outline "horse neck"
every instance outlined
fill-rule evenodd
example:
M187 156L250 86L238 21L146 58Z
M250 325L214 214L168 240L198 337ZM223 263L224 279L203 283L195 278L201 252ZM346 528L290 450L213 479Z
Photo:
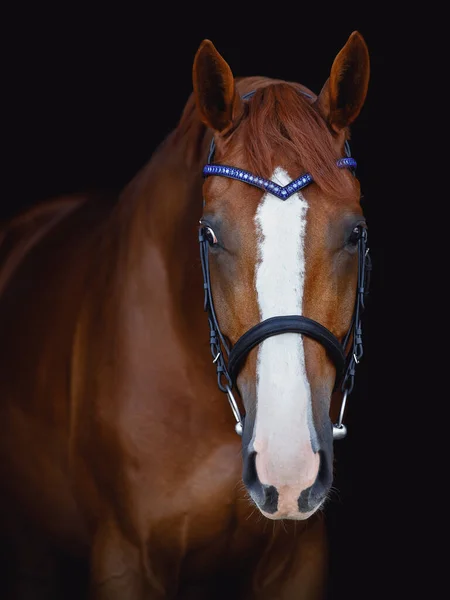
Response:
M202 166L206 160L210 138L206 128L197 118L192 98L188 103L178 126L166 139L156 151L149 162L123 190L118 204L113 226L120 229L117 241L119 249L118 254L117 283L122 287L128 282L154 291L158 289L172 305L171 314L182 321L181 325L191 331L201 321L207 323L203 311L203 291L197 232L199 219L202 211Z

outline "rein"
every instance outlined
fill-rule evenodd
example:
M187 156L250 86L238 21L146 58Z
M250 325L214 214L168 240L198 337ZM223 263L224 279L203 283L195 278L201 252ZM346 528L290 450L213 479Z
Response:
M207 313L210 330L210 347L217 374L217 381L219 389L226 394L236 421L235 431L242 436L244 418L240 412L232 391L241 367L250 351L269 337L289 332L303 334L319 342L326 350L336 368L335 391L339 385L343 396L338 422L333 425L333 439L343 439L348 431L343 423L343 419L347 398L353 389L356 367L363 355L362 329L361 316L365 307L365 299L368 293L371 265L369 250L367 246L367 229L363 228L358 239L358 269L355 307L350 327L342 342L324 326L317 322L301 315L278 316L266 319L245 332L231 349L221 331L216 315L212 296L209 265L209 243L205 234L206 227L201 227L199 233L200 255L203 275L204 299L204 309ZM203 177L218 176L239 180L262 189L284 200L314 181L309 173L304 174L284 187L246 171L226 165L211 164L214 156L215 145L213 138L208 157L208 162L203 169ZM336 161L337 168L349 168L355 175L356 162L351 156L348 141L344 147L347 156ZM345 351L353 332L352 346L346 355ZM251 92L242 98L250 98L255 92Z

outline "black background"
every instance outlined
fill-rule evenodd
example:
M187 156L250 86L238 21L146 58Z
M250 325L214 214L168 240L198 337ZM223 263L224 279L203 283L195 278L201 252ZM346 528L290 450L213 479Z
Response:
M370 299L364 321L365 355L357 374L356 390L349 399L347 418L349 437L336 445L336 491L327 508L331 540L331 598L403 598L409 588L418 593L419 579L411 559L421 526L408 507L418 501L413 497L422 493L409 478L407 453L397 441L410 438L404 428L407 400L396 362L397 344L392 342L393 320L402 257L396 229L408 218L404 200L394 185L400 171L399 158L407 144L399 134L406 117L397 114L404 87L402 66L412 40L404 35L400 44L396 27L373 9L346 10L341 6L333 13L321 5L314 10L275 4L265 13L261 5L245 10L241 6L163 7L149 3L136 8L129 4L102 10L62 7L49 10L22 8L4 20L2 140L2 175L1 218L5 218L44 199L64 193L103 188L121 189L149 159L153 150L176 124L192 88L191 75L193 57L202 39L211 39L237 76L262 75L298 81L318 92L327 78L333 60L353 30L360 30L370 50L372 74L366 103L352 130L352 151L357 161L369 231L369 241L374 267Z

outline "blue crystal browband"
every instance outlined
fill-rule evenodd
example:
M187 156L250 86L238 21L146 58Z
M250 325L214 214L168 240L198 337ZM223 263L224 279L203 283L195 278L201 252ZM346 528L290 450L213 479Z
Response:
M267 191L281 199L285 200L295 193L313 182L312 177L308 172L283 187L270 180L258 176L248 171L225 165L206 164L203 169L203 176L206 177L213 175L220 176L242 181L249 184ZM344 168L355 169L357 165L356 160L351 157L344 157L336 161L337 168Z

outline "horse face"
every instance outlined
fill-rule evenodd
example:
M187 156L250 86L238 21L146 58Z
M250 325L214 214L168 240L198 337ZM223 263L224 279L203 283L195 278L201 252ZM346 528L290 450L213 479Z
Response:
M204 185L205 204L201 222L208 238L212 294L221 331L233 344L255 324L275 316L302 315L321 323L339 339L343 338L350 327L355 301L357 273L357 241L360 228L365 226L360 203L359 184L350 172L336 169L336 158L343 156L347 125L356 117L364 101L368 75L367 49L359 34L353 34L333 64L331 75L318 98L307 101L293 84L271 83L258 88L250 103L244 103L234 89L234 82L227 65L208 41L199 48L194 65L194 87L198 108L203 121L214 130L216 147L215 162L248 170L281 186L287 185L308 170L317 182L283 200L272 194L239 181L209 176ZM322 344L296 333L283 333L266 339L250 351L237 377L237 384L246 412L243 434L243 480L252 498L263 514L270 518L306 519L322 505L332 485L333 443L330 403L336 376L335 367ZM344 62L355 70L343 88L338 84ZM204 85L205 76L208 81L221 82L214 97L210 85Z

